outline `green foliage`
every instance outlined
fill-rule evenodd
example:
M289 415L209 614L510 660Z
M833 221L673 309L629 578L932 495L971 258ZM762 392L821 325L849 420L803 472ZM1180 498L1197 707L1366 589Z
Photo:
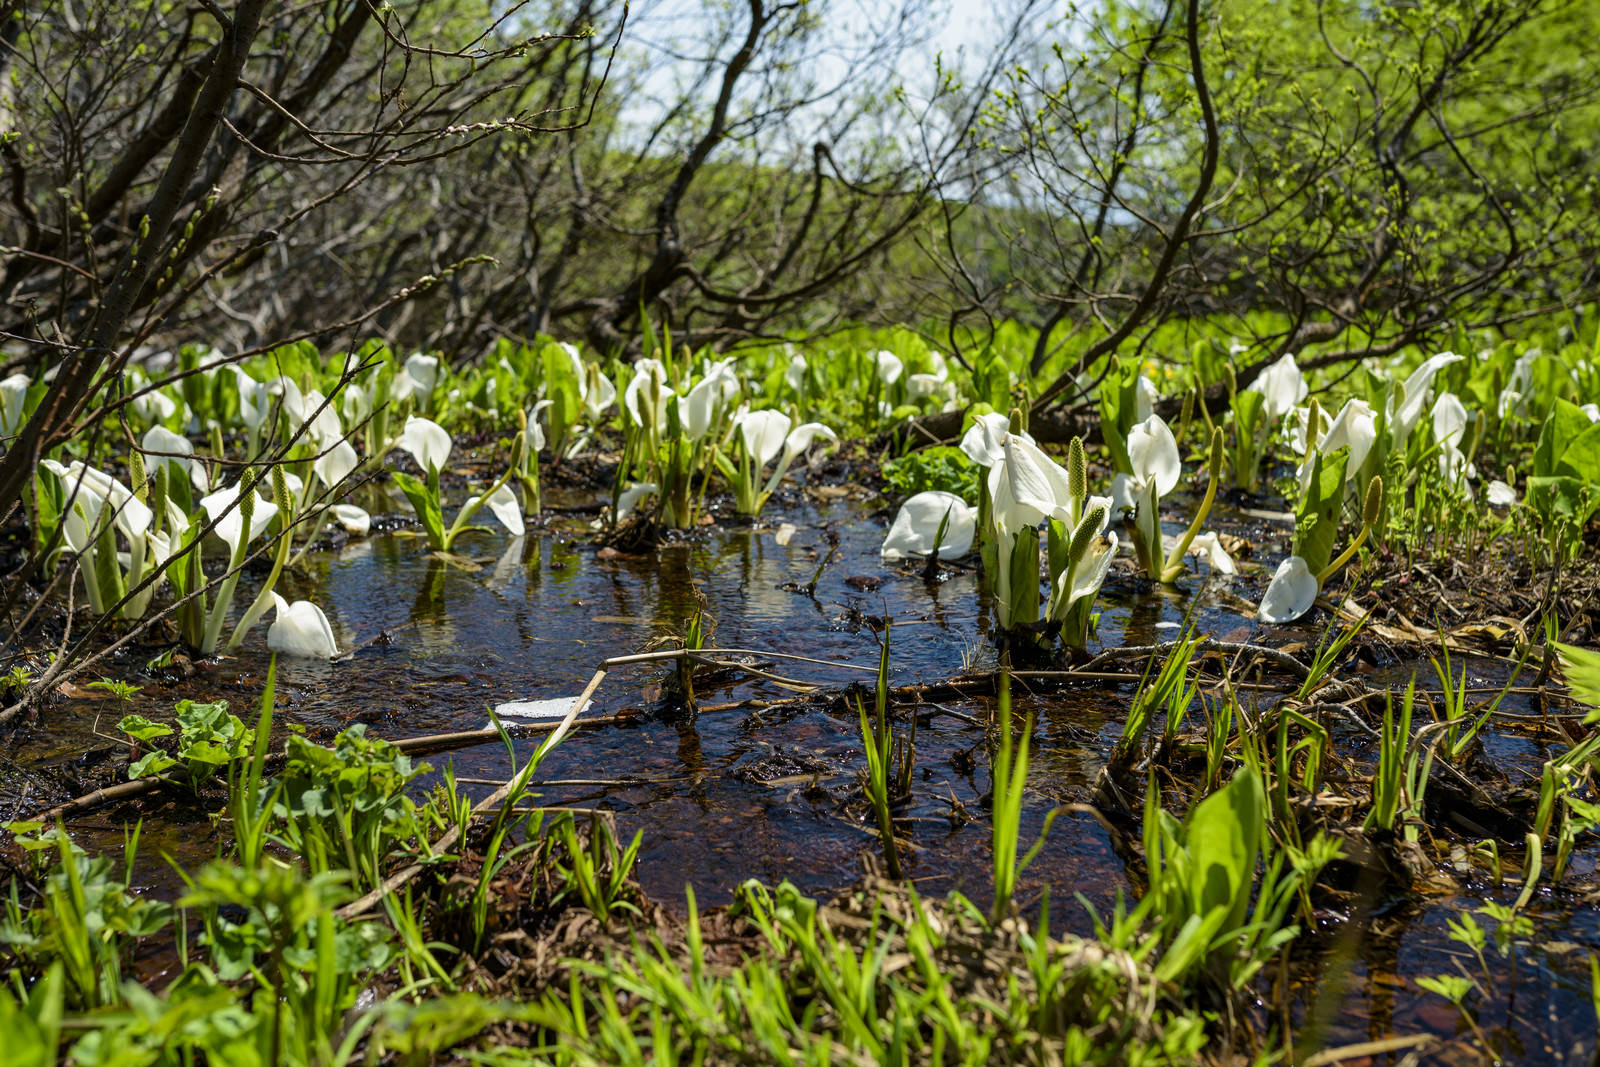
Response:
M977 501L979 480L983 472L958 448L951 446L937 446L908 453L902 457L884 462L882 472L887 488L892 495L906 497L925 491L942 491L957 495L971 505Z
M1600 721L1600 652L1565 644L1557 644L1565 676L1574 697L1594 709L1584 718L1585 726Z
M909 798L911 775L914 762L915 728L914 720L909 734L902 738L893 731L888 712L889 635L887 628L881 641L876 683L874 710L870 718L859 696L856 701L859 727L867 767L862 777L864 790L874 813L889 876L896 879L903 876L898 841L895 835L893 810Z
M64 1008L64 973L62 965L57 961L24 993L19 991L14 998L10 990L0 987L0 1046L5 1048L8 1062L16 1067L53 1067L57 1063Z
M342 868L364 889L374 888L381 882L386 860L397 847L424 839L414 803L405 792L410 782L430 767L416 763L388 741L366 738L365 726L359 723L338 734L332 748L319 746L297 736L290 736L275 807L284 844L298 854L336 856Z
M1029 751L1034 723L1031 716L1026 717L1020 739L1014 741L1012 731L1009 672L1002 672L996 713L999 741L991 766L992 827L991 844L994 897L990 913L991 922L998 923L1010 914L1018 878L1038 855L1059 811L1049 812L1038 837L1026 853L1019 858L1021 816L1029 770Z
M254 742L254 733L236 716L227 711L227 702L199 703L184 699L175 708L179 739L177 757L173 757L163 748L154 747L153 741L173 734L173 727L136 715L125 716L118 724L118 729L147 749L129 768L130 780L162 773L181 764L191 785L196 788L214 774L248 752Z
M1294 554L1303 557L1312 575L1320 575L1330 562L1338 532L1342 507L1345 498L1346 472L1350 451L1346 445L1326 455L1318 452L1313 456L1311 475L1302 493L1296 511Z
M124 972L139 939L156 934L171 921L172 907L132 890L132 866L138 840L138 830L128 835L122 872L116 870L109 856L89 856L59 828L44 828L40 823L12 823L7 827L33 859L35 877L42 882L42 898L25 907L15 880L0 925L0 943L11 957L13 992L22 996L28 978L40 978L57 969L64 980L64 1003L75 1011L115 1005L121 997Z
M1127 1012L1128 998L1154 994L1147 975L1131 957L1088 950L1074 939L1052 940L1042 919L1039 930L1021 932L1017 953L1006 958L1016 972L989 991L953 976L947 962L985 942L984 924L968 903L957 896L939 907L908 893L883 906L860 901L860 916L845 926L787 881L771 889L751 881L740 888L733 913L760 933L759 944L732 969L709 967L692 892L685 946L677 952L653 937L597 963L577 963L569 988L551 992L529 1013L546 1045L526 1053L500 1049L494 1062L508 1064L542 1062L569 1065L739 1061L822 1065L837 1062L985 1064L995 1062L1037 1062L1178 1064L1193 1062L1207 1039L1199 1015L1155 1006L1147 1012Z
M627 897L636 859L643 842L643 832L637 832L626 849L621 849L608 821L597 817L590 821L587 846L581 839L571 812L561 815L549 829L544 848L545 863L557 874L564 886L562 895L571 894L602 923L610 923L615 913L640 914L639 910Z
M1558 397L1543 425L1533 457L1527 499L1559 557L1570 558L1580 544L1582 528L1600 506L1600 423L1594 423L1574 404Z

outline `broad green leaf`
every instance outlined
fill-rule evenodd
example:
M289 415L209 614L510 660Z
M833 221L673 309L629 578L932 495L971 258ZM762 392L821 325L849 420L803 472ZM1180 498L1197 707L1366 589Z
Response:
M445 534L439 501L420 480L404 472L396 471L391 475L410 501L417 516L427 532L431 543L437 547L443 545Z
M177 765L177 761L171 757L163 750L158 749L148 753L130 766L129 771L130 780L146 777L158 774Z
M1600 485L1600 423L1590 425L1568 443L1557 458L1556 473L1572 477L1590 485Z
M147 743L157 738L172 735L173 729L170 725L154 722L141 715L133 714L124 717L118 724L118 730L139 741Z
M1202 801L1185 821L1185 846L1191 859L1189 894L1195 912L1205 917L1206 926L1213 926L1214 916L1221 921L1213 929L1230 930L1240 926L1248 908L1262 829L1265 824L1265 793L1258 771L1248 766L1238 772L1228 786Z
M1537 476L1552 476L1558 473L1558 467L1568 446L1593 426L1589 419L1578 406L1563 399L1557 399L1543 425L1534 457L1533 473Z
M1347 445L1327 454L1317 453L1313 458L1312 474L1308 486L1302 496L1296 514L1295 554L1303 558L1312 574L1320 574L1332 557L1339 528L1339 521L1345 493L1345 475L1349 457L1349 449Z
M1235 395L1232 408L1236 420L1238 432L1242 437L1253 437L1259 423L1265 399L1261 393L1253 389L1243 389Z

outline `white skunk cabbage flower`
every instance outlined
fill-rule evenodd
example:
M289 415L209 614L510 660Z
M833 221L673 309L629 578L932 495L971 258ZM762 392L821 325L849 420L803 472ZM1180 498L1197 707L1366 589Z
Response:
M877 375L880 381L887 386L892 386L902 375L904 368L903 361L894 353L884 350L878 350L873 357Z
M279 511L276 504L255 494L249 531L245 531L240 507L233 506L239 495L239 483L234 484L200 499L200 503L210 520L215 521L214 533L229 546L230 554L236 556L244 546L252 542L262 534Z
M546 446L546 438L542 424L539 418L541 412L553 403L549 399L538 401L529 411L526 415L526 444L532 454L537 455Z
M933 368L932 373L915 373L909 376L907 384L907 393L911 398L919 399L935 395L949 379L948 366L942 354L934 351L930 356L930 363Z
M1217 533L1213 531L1206 531L1197 535L1190 544L1188 554L1201 557L1208 562L1214 574L1233 575L1237 573L1237 567L1231 556L1223 546Z
M440 364L438 358L420 353L414 353L405 360L402 374L396 377L391 390L394 400L399 401L414 396L426 398L431 396L440 378Z
M1580 406L1580 410L1589 418L1592 423L1600 423L1600 404L1594 403L1588 403Z
M802 354L796 353L791 356L784 373L784 381L795 393L803 393L805 389L809 367L808 363Z
M331 489L346 479L359 466L360 460L353 446L346 440L340 440L326 451L313 463L313 473L326 487Z
M1268 366L1256 379L1250 388L1264 397L1263 409L1267 418L1274 423L1280 420L1305 399L1310 391L1291 352Z
M933 553L936 546L941 559L960 558L971 550L976 530L977 511L954 494L938 491L926 491L913 495L901 505L882 545L881 556L884 561L896 561L912 556L925 557ZM941 524L945 525L943 540L935 543Z
M177 402L157 389L135 397L130 402L130 408L139 421L150 423L160 423L176 413L178 407ZM136 392L149 386L149 380L141 370L133 369L127 373L127 385L130 392Z
M299 414L291 413L298 423L309 421L307 433L314 447L321 450L343 437L343 428L336 409L319 390L313 389L305 393L303 399L303 409Z
M988 478L988 486L993 504L992 514L996 525L1003 533L1013 534L1025 526L1034 526L1051 517L1071 524L1077 517L1072 515L1073 501L1068 472L1030 441L1008 433L1001 442L1002 460L991 468Z
M769 409L742 413L736 421L746 451L755 461L757 469L763 468L783 451L793 421L783 413Z
M977 465L986 469L991 468L1004 458L1004 442L1009 433L1009 417L997 412L990 412L977 417L972 425L963 436L960 445L962 452ZM1025 432L1013 436L1030 445L1034 444L1034 439Z
M1119 510L1136 507L1154 488L1157 501L1175 488L1181 474L1181 463L1176 441L1169 427L1159 415L1152 415L1132 427L1127 438L1127 447L1132 474L1119 473L1113 480L1112 492L1113 506Z
M664 367L658 359L646 358L638 361L634 366L634 374L624 392L624 407L633 423L649 433L654 433L666 423L667 405L673 394L668 386Z
M82 552L89 546L104 509L108 504L113 510L112 524L129 539L135 555L142 555L146 536L155 516L151 509L134 495L128 487L108 474L77 461L65 466L52 459L44 459L40 465L60 478L66 496L74 499L74 506L63 519L63 537L74 552Z
M339 652L329 621L321 609L309 601L301 600L291 604L274 591L275 619L268 630L267 641L269 650L292 656L327 659L336 656Z
M397 442L398 447L410 453L424 472L442 470L452 450L452 442L449 433L436 423L428 419L413 415L408 417L403 431Z
M0 437L7 437L17 433L22 427L22 411L28 390L33 382L26 374L16 373L0 381Z
M258 431L264 423L270 411L272 393L269 386L254 379L247 371L235 364L229 367L235 376L238 390L241 419L249 430Z
M1396 443L1404 443L1424 410L1433 380L1439 370L1452 364L1464 361L1466 357L1448 351L1436 354L1425 360L1406 380L1403 387L1403 402L1397 406L1394 402L1395 396L1392 392L1386 407L1386 420Z
M1260 620L1271 623L1285 623L1297 620L1311 609L1320 590L1317 578L1311 573L1305 560L1299 556L1290 556L1279 565L1260 603L1257 615Z
M1363 400L1350 399L1342 408L1317 443L1316 451L1325 454L1347 445L1351 448L1346 468L1347 482L1353 481L1358 477L1360 469L1376 442L1376 414L1373 408ZM1308 488L1313 470L1312 457L1308 454L1298 471L1302 493Z
M580 377L583 406L588 418L593 421L598 419L614 405L617 395L617 390L611 379L604 374L597 363L585 364L583 373Z
M737 376L731 369L731 359L710 364L704 378L688 391L679 401L680 420L684 434L689 441L697 442L703 438L717 420L717 416L726 401L738 392L739 386Z
M795 427L785 435L782 453L777 471L779 475L790 466L797 457L808 449L818 437L833 442L838 442L837 434L830 428L820 422L809 422Z
M587 383L585 369L580 350L576 345L569 342L558 342L558 346L567 357L570 364L580 392L580 398L587 393Z
M344 387L342 399L342 408L345 417L353 424L357 424L366 419L372 414L371 398L368 392L360 383L352 381Z
M1089 544L1082 559L1062 571L1058 578L1054 598L1056 604L1051 617L1063 616L1080 600L1097 596L1107 576L1119 544L1117 534L1102 524L1099 532ZM1109 520L1110 510L1108 506L1104 516ZM1108 498L1097 498L1103 502Z
M1503 419L1512 414L1521 415L1527 414L1527 394L1533 386L1532 375L1534 361L1543 357L1541 349L1536 346L1525 351L1516 361L1510 378L1497 400L1497 413L1499 418Z
M1512 486L1502 480L1492 480L1487 487L1487 502L1491 507L1502 508L1508 508L1514 506L1518 499L1516 491Z
M210 488L205 467L191 459L194 451L192 443L185 437L156 424L141 437L141 449L148 457L146 468L152 479L159 466L166 465L187 478L197 491L208 492Z
M1137 383L1135 399L1135 422L1144 422L1154 414L1154 406L1160 399L1160 393L1154 381L1146 375L1140 375Z
M763 488L761 500L771 495L796 458L810 447L817 437L832 441L838 441L836 433L830 428L818 422L804 423L787 431L781 438L781 457ZM781 424L776 420L763 420L766 424L757 428L756 433L760 435L758 443L763 450L770 447L772 435L776 434L780 426L787 426L789 420L780 414ZM744 415L740 429L744 433L744 425L753 418L769 413L759 412ZM750 437L745 436L746 447L754 451ZM757 467L757 471L765 467L766 458Z
M336 523L347 533L353 536L365 536L370 532L371 516L366 510L356 505L346 504L334 504L330 510Z
M1466 458L1460 447L1468 422L1468 414L1463 404L1453 393L1446 392L1439 395L1431 411L1431 418L1435 442L1439 450L1438 460L1442 477L1452 485L1458 484L1468 474Z
M518 497L508 484L500 484L483 502L507 530L516 537L525 534L525 526ZM481 499L476 496L467 498L462 509L472 508Z
M619 495L616 506L615 521L619 522L634 510L644 498L659 491L658 486L654 483L647 482L632 484Z

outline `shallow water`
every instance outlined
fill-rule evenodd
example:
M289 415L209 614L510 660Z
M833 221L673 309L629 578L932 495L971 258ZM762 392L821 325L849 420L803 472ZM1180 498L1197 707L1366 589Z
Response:
M482 727L488 707L507 700L575 695L604 658L677 642L697 608L714 622L710 645L790 652L868 668L876 664L878 619L892 618L891 683L941 682L972 661L993 662L989 618L972 571L957 568L935 583L878 562L884 519L858 504L799 504L764 526L705 529L648 557L601 554L576 525L517 538L482 536L463 544L469 563L433 558L420 538L391 532L310 558L311 579L286 579L285 596L315 598L354 657L341 663L279 662L278 706L285 719L329 732L361 720L374 735L395 738ZM644 832L638 874L650 895L680 910L687 881L702 905L725 903L742 879L788 880L822 892L851 883L877 845L854 794L862 762L853 705L823 699L765 707L795 695L772 681L741 678L698 692L703 706L738 705L692 715L662 699L663 666L618 668L598 690L596 712L639 711L629 724L573 733L538 770L540 781L582 781L541 789L549 803L611 809L625 837ZM1334 1045L1423 1030L1449 1037L1459 1028L1455 1008L1411 984L1416 976L1450 972L1468 953L1449 940L1444 920L1486 896L1510 900L1516 889L1470 883L1463 896L1364 902L1358 944L1322 937L1304 956L1324 960L1307 973L1296 1013L1328 1013L1321 1043ZM926 707L917 734L917 777L907 814L915 846L907 871L925 893L959 890L981 901L990 893L987 731L944 711L984 719L989 703L974 699ZM1600 939L1592 911L1543 894L1536 901L1537 935L1503 961L1491 948L1487 964L1497 987L1518 995L1493 997L1480 1025L1503 1033L1509 1060L1574 1063L1592 1048L1586 954ZM1052 804L1084 802L1121 728L1133 684L1108 683L1034 695L1019 683L1015 710L1038 719L1024 842L1037 835ZM254 707L268 664L263 625L236 654L204 665L182 682L152 683L125 709L104 698L69 700L48 709L44 723L8 754L13 767L29 768L80 754L97 716L103 734L126 709L159 716L178 699L226 697L244 717ZM1107 647L1169 640L1197 595L1197 626L1220 639L1253 640L1264 633L1248 611L1271 570L1229 581L1188 576L1174 593L1115 569L1103 595L1098 640ZM1137 891L1109 832L1088 814L1059 817L1036 864L1023 877L1018 897L1031 902L1048 885L1058 926L1087 934L1092 925L1074 893L1105 914L1119 894ZM212 855L218 843L207 822L167 807L145 825L146 848L192 865ZM440 756L485 794L511 771L504 749L495 743ZM1547 746L1504 731L1490 740L1489 755L1513 777L1536 773ZM1288 528L1234 514L1221 527L1252 540L1258 561L1274 565L1286 549ZM771 659L766 669L840 690L869 672ZM120 844L120 829L100 812L76 829L105 848ZM1381 663L1373 678L1403 685L1415 662ZM1505 667L1473 661L1474 684L1500 685ZM1321 632L1317 623L1287 634L1311 655ZM810 596L802 591L824 551L836 551ZM138 656L119 663L123 677L143 682ZM787 547L773 535L780 519L798 527ZM151 871L152 887L176 890L175 877ZM1514 695L1505 710L1534 713Z

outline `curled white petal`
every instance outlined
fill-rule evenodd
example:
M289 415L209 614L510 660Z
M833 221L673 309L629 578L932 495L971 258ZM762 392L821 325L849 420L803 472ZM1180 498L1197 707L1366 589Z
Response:
M620 521L629 514L638 506L639 502L647 496L659 492L656 483L634 483L620 494L617 502L615 520Z
M1268 623L1282 623L1294 621L1308 612L1314 604L1319 591L1316 577L1310 573L1307 563L1301 556L1290 556L1280 564L1263 597L1258 610L1258 618Z
M1143 489L1154 483L1158 496L1167 496L1176 485L1181 473L1180 458L1175 438L1165 421L1158 415L1152 415L1133 426L1128 435L1127 449L1133 475Z
M1286 354L1268 367L1256 378L1253 388L1264 397L1264 410L1268 418L1274 422L1279 421L1308 395L1308 387L1294 359L1293 354Z
M1227 575L1237 574L1237 568L1231 556L1223 546L1217 533L1213 531L1206 531L1197 535L1190 544L1189 554L1203 557L1210 565L1213 573Z
M797 353L792 355L786 368L784 377L787 385L794 391L798 393L804 390L808 368L808 364L804 356Z
M963 436L959 446L964 454L976 464L985 468L991 468L1004 458L1003 443L1009 431L1009 420L1006 415L996 412L989 412L977 417ZM1031 444L1034 440L1029 434L1014 435Z
M397 442L398 447L410 453L424 472L431 470L442 470L452 450L452 442L448 432L431 420L413 415L408 418L403 431Z
M246 545L259 537L277 514L278 509L275 503L263 499L257 494L254 499L249 532L245 534L243 527L243 518L239 507L233 506L239 495L239 484L235 483L202 498L200 502L209 519L216 522L214 533L229 546L231 553L239 551L241 535Z
M1147 376L1141 375L1137 382L1135 404L1135 422L1143 422L1151 417L1154 413L1154 406L1160 399L1160 394L1154 382Z
M1515 489L1503 480L1494 480L1487 486L1487 502L1491 507L1504 508L1514 506L1517 501L1517 494Z
M912 556L927 556L933 552L941 523L946 525L943 540L938 543L939 556L946 559L959 558L971 550L976 528L976 509L969 506L957 495L939 491L926 491L912 496L901 505L882 545L881 556L885 561L893 561Z
M287 655L311 658L331 658L339 653L329 621L321 609L309 601L296 601L292 605L274 591L275 619L268 631L267 642L269 650Z
M485 499L485 504L498 520L511 534L518 536L525 534L525 526L518 497L508 484L502 484Z
M991 468L988 479L993 509L992 514L997 527L1008 533L1013 533L1025 526L1037 525L1047 517L1066 518L1071 504L1070 484L1067 472L1034 444L1016 435L1007 435L1002 444L1002 461Z
M21 415L27 392L33 382L26 374L18 372L0 381L0 436L9 436L18 432L21 428L22 422Z
M408 380L404 391L409 395L429 396L436 387L440 372L440 364L437 357L414 353L407 358L404 365L404 374Z
M903 361L894 353L884 350L880 350L874 353L874 361L878 377L886 385L892 385L901 377L904 368Z
M341 440L319 457L313 465L313 473L327 487L332 488L347 478L359 465L359 458L352 445L346 440Z
M330 510L335 520L342 529L353 536L365 536L370 532L371 516L366 510L356 505L348 504L334 504Z
M772 410L747 412L738 419L738 426L746 452L755 459L758 468L766 466L782 451L791 427L791 420L786 414Z

